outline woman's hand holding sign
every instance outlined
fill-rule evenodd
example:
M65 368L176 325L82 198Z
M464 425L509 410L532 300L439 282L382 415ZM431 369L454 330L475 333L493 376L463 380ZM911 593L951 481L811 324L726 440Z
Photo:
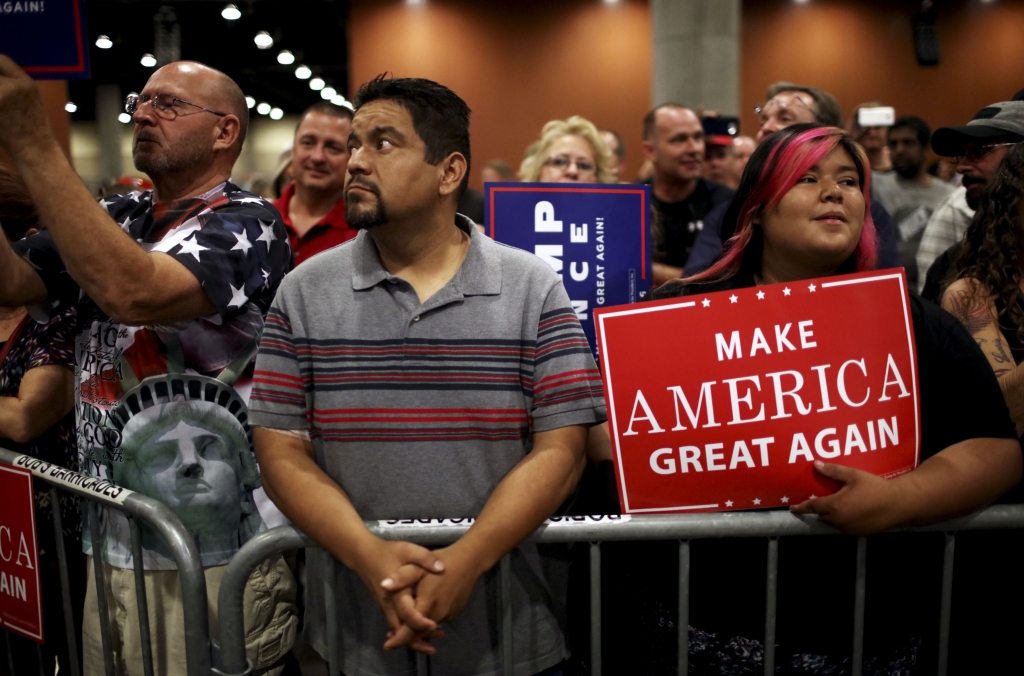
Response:
M814 470L827 478L839 483L842 487L831 495L812 498L790 508L795 514L817 514L824 521L849 534L856 535L866 535L886 530L898 524L902 513L903 500L898 479L887 480L869 472L819 460L814 462Z

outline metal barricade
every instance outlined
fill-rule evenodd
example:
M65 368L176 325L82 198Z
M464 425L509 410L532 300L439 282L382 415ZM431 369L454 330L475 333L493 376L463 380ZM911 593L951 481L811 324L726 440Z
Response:
M690 541L695 539L767 537L767 589L765 607L764 675L774 675L779 537L842 534L814 516L802 517L783 511L675 515L644 515L625 517L564 517L548 520L527 540L542 543L589 542L591 622L591 674L602 676L601 631L601 543L607 541L642 540L679 540L679 571L678 674L687 674L689 638ZM234 676L248 674L242 625L243 592L250 573L264 560L278 553L317 545L292 526L280 526L257 535L238 552L229 565L222 580L218 600L221 644L214 651L219 663L213 673ZM947 674L955 540L958 531L1024 528L1024 505L990 507L971 515L923 527L901 529L897 532L945 532L941 597L938 673L943 676ZM426 546L448 545L463 535L471 525L469 521L409 522L368 522L368 528L383 539L407 541ZM863 664L867 538L857 538L852 673L860 676ZM499 563L499 579L503 673L512 675L514 651L511 621L511 568L508 554ZM340 649L337 629L334 625L335 575L328 575L323 584L327 607L328 673L337 674L340 668ZM425 656L417 655L418 674L427 674Z
M152 528L167 544L175 560L182 590L187 676L208 676L211 671L211 658L206 580L196 545L183 524L167 506L156 500L106 482L24 455L0 447L0 462L32 471L34 477L49 484L60 573L65 625L71 662L67 671L74 676L80 676L81 670L77 657L78 638L73 624L67 561L68 552L64 552L63 533L57 490L62 490L82 498L89 511L88 521L95 554L93 567L96 587L106 674L112 676L115 672L109 624L109 615L100 548L99 507L121 511L128 517L133 558L139 627L146 676L153 676L153 661L139 525L140 520Z

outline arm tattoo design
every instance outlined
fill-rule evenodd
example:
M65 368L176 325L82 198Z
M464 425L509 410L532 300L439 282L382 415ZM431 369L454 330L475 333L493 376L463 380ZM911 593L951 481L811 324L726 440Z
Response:
M985 305L978 302L967 302L970 300L962 294L957 294L951 301L951 312L967 329L973 335L991 325L993 321Z
M991 353L993 360L997 363L1003 364L1001 363L1015 364L1014 360L1007 354L1002 340L997 340L995 343L995 350Z

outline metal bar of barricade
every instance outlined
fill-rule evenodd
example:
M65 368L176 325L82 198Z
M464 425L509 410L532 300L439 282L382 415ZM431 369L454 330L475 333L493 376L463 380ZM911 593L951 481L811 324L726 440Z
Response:
M340 645L341 639L338 627L337 586L337 568L338 564L331 559L329 570L324 581L326 626L328 647L328 670L331 675L340 673L342 664L341 649Z
M955 545L955 532L946 532L945 539L943 562L943 571L940 613L940 626L938 668L938 676L946 676L948 669L948 661L951 615L954 559Z
M188 676L208 676L211 671L211 652L206 582L197 546L185 527L170 508L156 500L117 486L112 483L84 475L35 458L0 448L0 462L32 471L33 476L55 487L86 500L89 526L93 540L94 554L93 560L97 587L97 598L101 611L101 632L109 632L108 615L102 611L107 605L103 582L102 540L99 531L98 506L118 511L145 522L166 544L175 562L182 596L186 669ZM103 641L105 664L111 657L108 634ZM112 666L106 673L113 673Z
M767 553L767 568L764 655L764 675L769 676L774 676L776 628L777 604L778 560L778 547L779 543L777 537L769 537Z
M94 556L92 560L98 611L100 618L101 642L103 653L105 676L114 676L113 648L111 639L107 591L105 581L103 558L103 540L101 536L99 525L99 510L95 503L87 502L87 519L89 526Z
M81 669L78 653L78 642L71 599L70 581L63 532L63 526L59 498L56 488L52 486L48 489L51 502L55 535L55 546L58 559L62 602L70 672L71 676L81 676Z
M129 517L130 533L130 542L132 551L134 574L134 579L136 590L136 602L138 614L140 638L143 660L144 676L153 676L153 659L147 595L145 583L144 563L142 551L140 530L137 519Z
M416 670L417 676L429 676L428 656L425 654L417 652L415 655Z
M677 658L678 662L677 675L685 676L688 672L689 638L689 591L690 569L690 544L688 540L680 540L679 547L678 641L678 653Z
M502 557L499 564L501 624L502 636L502 652L503 674L507 676L514 676L514 670L512 610L511 575L511 552Z
M37 658L37 669L39 676L45 676L45 670L43 662L43 655L42 646L37 643L35 647Z
M9 672L13 676L15 673L15 668L13 658L13 653L10 641L10 632L5 629L3 631L5 639L8 667Z
M852 658L852 676L861 676L863 659L865 610L866 586L866 572L867 558L866 553L867 537L857 537L855 585L853 653Z
M602 607L601 588L602 580L600 543L593 542L589 545L590 565L590 596L591 606L590 611L591 639L591 676L601 676L602 672Z

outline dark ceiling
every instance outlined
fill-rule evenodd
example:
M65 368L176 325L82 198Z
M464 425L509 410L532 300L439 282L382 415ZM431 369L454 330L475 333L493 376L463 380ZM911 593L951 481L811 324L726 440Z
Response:
M180 57L200 61L225 72L236 80L246 94L280 108L287 114L298 113L321 98L319 92L310 89L307 81L294 76L295 68L302 63L342 94L349 97L346 24L348 0L234 0L242 15L237 21L227 21L220 15L227 1L204 0L152 1L148 0L89 0L85 3L90 40L92 80L69 82L69 99L79 107L71 119L78 121L95 119L95 86L102 84L119 84L122 95L140 90L154 69L141 66L140 59L144 53L156 53L154 17L164 6L172 9L180 27ZM258 49L253 40L260 30L269 32L275 42L271 49ZM283 49L289 49L297 58L294 64L287 66L277 63L277 54ZM110 50L95 47L96 36L108 35L114 44Z

